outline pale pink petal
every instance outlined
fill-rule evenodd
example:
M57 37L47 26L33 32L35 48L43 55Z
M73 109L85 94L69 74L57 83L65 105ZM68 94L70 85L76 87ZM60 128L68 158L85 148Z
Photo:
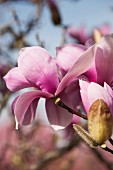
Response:
M96 83L90 83L90 85L89 85L87 93L88 93L88 97L90 106L92 105L92 103L98 99L102 99L106 102L110 109L113 114L113 104L111 95L109 94L105 88Z
M93 56L94 52L94 46L91 47L83 53L75 63L74 65L64 77L60 83L57 90L56 95L58 94L66 88L70 83L76 79L76 77L77 77L88 70L92 63L94 59L94 54Z
M38 99L34 99L31 104L27 110L23 120L22 123L22 125L28 125L32 123L35 117L36 110L39 99L38 97Z
M88 111L90 107L89 98L88 99L88 94L87 90L89 86L89 82L81 80L79 80L80 91L81 97L83 104L84 107L86 111L87 114L88 112Z
M86 48L88 48L95 44L94 40L90 38L90 39L87 40L85 44Z
M16 97L13 101L11 107L11 112L14 116L14 111L16 102L17 100L20 95Z
M86 30L85 26L81 26L80 28L77 28L73 26L71 28L70 26L67 30L67 34L71 36L73 38L77 40L78 40L79 43L84 44L85 44L86 41L90 38L86 31Z
M64 109L57 105L55 105L54 101L52 99L48 99L46 102L46 106L47 116L49 121L51 125L57 125L65 127L69 125L71 122L73 115L70 113L65 109Z
M80 89L83 90L87 91L87 90L89 86L89 82L87 81L85 81L81 79L80 78L79 83Z
M55 50L57 50L57 56L56 61L58 65L59 66L65 70L66 72L69 71L69 70L74 64L80 56L87 48L85 46L77 44L67 44L69 45L65 45L61 47L59 47Z
M57 72L57 68L55 60L51 58L48 52L44 49L40 47L28 47L24 49L21 50L18 62L19 67L24 75L30 82L35 83L38 87L44 91L46 91L50 93L54 94L58 85L59 82Z
M81 118L81 117L74 115L73 114L72 124L80 124Z
M103 36L110 33L111 31L111 26L107 23L104 24L98 28Z
M88 95L87 91L83 90L80 90L80 92L83 104L84 108L85 108L86 114L88 113L90 106Z
M16 118L16 122L17 120L18 124L22 124L26 125L32 123L33 119L34 120L36 109L38 102L38 101L40 97L47 98L54 97L50 94L45 92L40 91L36 90L38 91L34 91L26 92L17 97L14 101L12 105L13 114L14 114Z
M111 96L113 99L113 91L111 87L105 82L104 83L104 87Z
M30 83L29 83L22 73L20 69L17 67L16 67L12 69L5 75L4 79L6 83L7 87L10 91L16 91L24 88L34 86Z

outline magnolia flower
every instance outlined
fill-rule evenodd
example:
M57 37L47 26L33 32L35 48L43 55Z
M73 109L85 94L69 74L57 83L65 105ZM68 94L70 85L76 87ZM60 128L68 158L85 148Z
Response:
M104 87L103 87L98 84L93 82L89 83L85 81L79 80L80 86L80 91L83 104L86 110L88 122L88 128L89 134L87 137L87 133L84 132L85 136L84 134L83 138L91 147L95 147L99 145L101 146L104 143L108 140L109 140L112 134L113 120L112 121L113 109L113 92L110 86L106 83L104 83ZM92 140L87 140L90 138ZM81 136L82 137L81 132L81 134L79 133ZM82 133L82 128L81 131Z
M77 78L84 79L90 82L95 82L103 86L105 82L112 87L113 85L113 34L109 34L102 38L100 42L89 48L89 53L92 54L91 58L93 58L93 62L91 64L89 68L89 64L86 70L83 74L79 75L79 77L77 77L78 75L76 74L77 68L79 73L79 66L85 67L83 66L88 62L86 58L84 58L85 62L82 60L80 60L78 68L74 63L73 51L69 49L68 45L65 47L61 48L61 49L57 56L57 63L64 71L68 71L68 72L65 77L65 79L63 79L58 92L60 92L60 87L63 91L64 89L64 84L69 85L70 83L71 82L75 80L75 76ZM69 62L67 63L63 63L65 57L65 53L68 53L66 60ZM78 59L80 59L79 57L78 55ZM86 57L86 55L83 56ZM77 60L76 63L77 65Z
M71 105L70 101L68 97L70 95L73 99L72 91L75 91L74 94L76 95L76 89L78 92L78 87L77 87L73 90L72 86L71 88L67 87L67 83L62 85L62 80L66 78L64 77L60 82L58 71L57 72L58 69L56 64L55 59L52 58L46 50L40 47L27 47L29 48L22 49L20 52L18 62L18 67L16 67L9 71L7 75L4 78L6 82L7 87L12 91L16 91L25 88L29 87L33 87L35 88L28 92L25 92L17 97L14 101L12 105L12 111L15 116L16 123L16 127L18 128L18 124L27 125L31 123L34 119L38 102L40 98L45 98L46 100L45 106L47 114L48 119L51 125L57 125L65 127L70 124L72 119L72 115L66 110L56 105L55 104L55 98L60 97L65 104L70 105ZM77 69L73 71L73 76L75 77L80 75L87 70L88 66L90 66L92 62L93 58L93 47L90 47L92 48L85 51L77 60L77 62L75 62L74 67ZM78 96L76 96L76 99L78 100ZM77 46L75 50L78 50ZM65 89L64 91L61 89ZM83 61L83 63L80 62ZM70 81L69 78L68 81Z
M111 28L109 24L107 23L104 24L99 27L96 28L99 29L100 32L102 36L109 34L111 32Z
M70 26L72 27L68 27L66 31L67 34L71 37L77 40L79 40L77 41L81 44L85 44L88 39L91 38L90 35L89 36L86 30L85 26L81 26L80 28L74 27L76 26Z
M101 39L101 41L97 44L95 44L95 51L94 55L95 55L94 63L95 63L93 68L93 72L95 76L95 82L99 83L99 84L103 85L104 83L105 82L111 86L112 88L113 76L113 47L112 49L113 45L113 34L108 34L110 35L107 35ZM92 69L92 66L91 67Z
M83 45L79 44L66 44L64 45L56 48L56 61L61 70L62 70L64 76L67 72L68 72L80 56L82 54L87 50L87 47Z
M112 114L113 114L113 92L110 86L106 83L105 82L103 87L100 85L96 83L92 82L90 83L86 81L80 80L79 79L80 91L80 92L83 104L85 108L87 114L92 104L93 103L98 99L102 99L108 106L109 107Z
M83 45L87 43L87 41L91 40L92 38L92 41L97 42L99 40L100 40L101 37L110 33L111 31L110 25L108 24L104 24L98 27L95 27L92 31L92 33L88 33L86 30L86 27L84 26L79 27L81 28L74 27L76 26L71 26L67 28L65 32L71 37L76 40L81 44L83 44Z

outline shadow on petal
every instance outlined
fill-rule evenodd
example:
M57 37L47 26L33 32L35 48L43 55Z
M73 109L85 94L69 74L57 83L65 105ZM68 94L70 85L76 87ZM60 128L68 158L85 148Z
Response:
M46 100L46 110L48 119L51 125L58 125L62 127L66 127L67 126L71 123L73 115L67 111L68 110L62 108L54 103L53 99L50 99Z

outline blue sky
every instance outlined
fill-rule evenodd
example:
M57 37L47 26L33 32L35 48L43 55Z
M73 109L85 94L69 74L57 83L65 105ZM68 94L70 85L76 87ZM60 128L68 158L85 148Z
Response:
M58 3L64 24L68 24L78 26L78 27L81 25L85 25L88 30L91 31L94 26L98 26L106 22L110 23L113 28L113 13L111 10L111 6L113 6L113 1L109 0L80 0L76 2L77 1L69 0L56 0ZM31 42L31 40L33 45L37 45L37 42L35 37L35 33L39 32L38 33L40 36L41 40L45 41L46 47L50 52L53 55L55 55L55 49L57 45L58 47L60 42L61 36L61 29L60 27L56 27L51 23L49 11L47 7L45 7L43 12L43 16L39 26L31 33L27 40ZM15 0L15 2L2 5L0 5L0 23L3 24L8 22L9 23L13 22L13 17L12 19L10 9L15 8L20 18L23 22L27 19L31 17L36 15L36 5L32 5L31 3L27 3L23 1L18 2Z

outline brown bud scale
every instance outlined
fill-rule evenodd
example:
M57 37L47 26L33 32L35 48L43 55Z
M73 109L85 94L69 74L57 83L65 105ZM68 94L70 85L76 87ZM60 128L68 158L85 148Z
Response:
M95 101L90 108L89 112L88 113L88 129L91 136L100 146L102 144L111 137L112 133L112 118L110 110L106 103L101 99L99 99Z

